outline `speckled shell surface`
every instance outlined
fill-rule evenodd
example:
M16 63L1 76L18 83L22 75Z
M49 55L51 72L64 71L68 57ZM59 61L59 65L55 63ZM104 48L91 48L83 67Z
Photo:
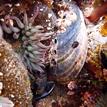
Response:
M66 29L66 31L62 33L58 33L56 37L57 42L55 46L53 47L56 47L56 53L55 58L56 64L52 66L50 70L51 72L51 73L57 82L64 83L71 80L72 79L76 78L81 70L84 64L86 58L87 50L87 36L86 29L82 12L81 11L76 5L72 4L69 7L69 11L71 11L71 10L75 13L77 17L75 21L70 24Z
M32 107L32 106L31 102L32 103L31 99L32 101L32 96L30 87L30 83L29 78L27 72L27 71L24 66L21 62L17 55L12 49L11 45L6 42L5 40L1 39L0 40L0 99L2 96L2 99L8 98L14 105L14 107ZM1 107L3 106L4 107L2 104L3 103L0 103ZM6 100L2 101L2 102L6 102L4 101Z

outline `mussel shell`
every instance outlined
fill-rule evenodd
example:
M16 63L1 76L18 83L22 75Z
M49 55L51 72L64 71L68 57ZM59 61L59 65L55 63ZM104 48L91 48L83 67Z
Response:
M69 8L69 12L70 11L72 10L77 15L77 19L72 23L71 24L71 25L67 27L65 32L57 34L56 41L57 39L57 45L56 54L57 58L55 59L56 63L52 67L50 64L50 72L53 78L58 82L62 84L63 84L70 81L71 80L77 77L83 66L86 58L87 52L87 36L86 29L82 12L81 11L76 5L72 4L71 4Z

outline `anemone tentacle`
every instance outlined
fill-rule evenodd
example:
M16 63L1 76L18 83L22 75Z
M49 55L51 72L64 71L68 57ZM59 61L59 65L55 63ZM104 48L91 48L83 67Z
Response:
M14 16L7 15L5 18L5 20L2 24L2 27L5 33L9 34L13 34L13 38L15 39L19 39L20 37L21 36L22 36L21 43L21 50L19 54L26 67L28 68L29 72L32 78L33 75L31 75L38 72L43 73L44 71L45 55L46 51L50 48L49 44L48 46L42 43L41 41L43 41L51 38L54 33L52 31L48 32L46 32L44 31L44 27L40 25L33 26L34 21L36 17L38 14L39 9L38 6L36 11L37 11L34 15L33 17L29 18L28 17L26 12L24 12L24 14L23 21L21 21L18 17ZM5 22L7 21L8 23ZM14 23L15 21L15 25Z

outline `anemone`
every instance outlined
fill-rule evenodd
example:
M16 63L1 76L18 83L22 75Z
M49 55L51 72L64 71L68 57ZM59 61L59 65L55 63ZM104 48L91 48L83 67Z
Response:
M45 61L44 58L45 60L45 55L46 51L51 47L49 46L48 46L42 43L41 41L42 41L52 38L53 33L54 34L51 30L50 32L45 32L43 26L39 25L34 26L33 24L36 17L38 13L38 9L37 7L37 12L35 13L33 17L29 18L28 17L26 12L24 12L23 19L23 21L21 21L18 17L14 16L10 16L10 15L5 16L4 20L1 25L5 33L10 34L12 34L13 38L17 40L20 38L21 38L21 45L19 54L21 57L21 58L25 65L28 69L31 72L29 72L31 75L38 72L43 73L44 73L44 65Z

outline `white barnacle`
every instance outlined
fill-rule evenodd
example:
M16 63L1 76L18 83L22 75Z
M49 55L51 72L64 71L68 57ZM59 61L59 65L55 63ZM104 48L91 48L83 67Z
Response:
M4 73L0 72L0 76L3 76L3 74Z
M51 30L52 28L51 27L47 27L47 30Z
M66 11L62 10L58 12L59 17L62 18L63 18L64 14L65 16L65 12Z
M51 23L48 23L49 28L51 25Z
M20 7L20 3L18 3L14 5L18 7L19 5Z
M50 20L46 20L46 22L50 22Z
M50 13L48 13L48 18L51 18L52 16L52 14Z
M40 8L40 11L43 11L43 8Z
M4 89L3 88L3 82L0 82L0 90Z
M12 94L10 94L11 98L12 98L16 97Z
M8 59L4 58L4 62L8 62Z

